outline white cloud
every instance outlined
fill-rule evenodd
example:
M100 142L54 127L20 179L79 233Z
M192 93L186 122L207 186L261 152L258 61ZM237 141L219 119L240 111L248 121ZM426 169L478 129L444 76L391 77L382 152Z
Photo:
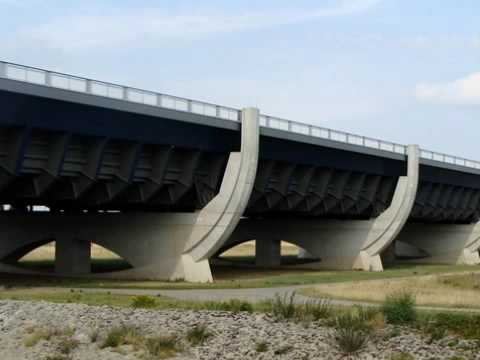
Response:
M121 13L116 13L94 16L73 16L61 18L24 31L22 36L40 42L44 45L65 50L79 50L109 47L116 47L122 45L132 46L150 44L157 45L159 41L174 41L196 39L200 37L221 33L247 31L277 26L306 22L322 18L344 16L366 11L383 0L336 0L333 6L306 10L290 10L234 14L206 11L202 13L186 14L172 14L160 9L128 9Z
M480 72L476 72L465 77L454 81L443 83L422 83L417 85L415 91L415 95L418 100L426 102L453 104L469 104L480 105Z

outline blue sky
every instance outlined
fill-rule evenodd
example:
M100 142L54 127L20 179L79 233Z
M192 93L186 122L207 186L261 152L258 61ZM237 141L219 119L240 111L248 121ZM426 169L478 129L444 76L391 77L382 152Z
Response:
M86 0L0 0L1 59L115 82L236 107L257 106L264 113L403 143L418 143L423 147L480 160L480 2L476 0L325 0L208 1Z

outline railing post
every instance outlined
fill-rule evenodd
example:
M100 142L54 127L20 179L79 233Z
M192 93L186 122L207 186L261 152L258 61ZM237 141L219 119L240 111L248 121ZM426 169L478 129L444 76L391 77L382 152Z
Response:
M221 113L220 106L216 105L215 107L216 117L219 118L221 117Z
M292 122L291 121L287 121L288 127L288 131L291 132L292 132Z
M328 129L327 132L327 137L328 139L332 139L332 134L330 129Z
M347 133L345 134L346 136L346 143L351 143L349 141L350 137L351 136Z
M156 99L157 106L162 107L162 94L157 94Z
M7 77L6 70L6 63L2 62L0 62L0 77L5 78Z
M51 87L52 85L52 79L51 72L48 72L48 70L45 74L45 85Z
M309 136L313 136L313 129L312 125L308 125L308 134Z
M92 85L91 80L88 80L87 78L86 83L86 92L90 94L92 94Z
M128 88L126 87L122 87L122 99L127 101L129 100L128 97Z
M187 111L191 113L192 111L192 102L191 100L187 100Z

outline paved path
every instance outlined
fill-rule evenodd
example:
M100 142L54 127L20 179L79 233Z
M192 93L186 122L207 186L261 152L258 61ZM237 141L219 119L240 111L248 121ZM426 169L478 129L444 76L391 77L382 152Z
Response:
M311 286L299 285L293 286L266 288L218 289L196 289L174 290L136 289L119 289L97 288L83 288L77 290L89 293L108 293L122 295L135 295L164 296L180 300L195 301L227 301L233 299L237 299L252 302L257 302L274 298L277 294L281 296L288 295L295 291L296 295L294 299L296 303L302 303L313 300L314 298L298 294L298 291ZM336 299L331 299L332 305L345 306L352 306L356 305L365 306L380 306L376 303ZM480 313L480 309L453 308L422 306L417 307L422 310L441 311L452 311ZM50 290L59 288L43 288Z

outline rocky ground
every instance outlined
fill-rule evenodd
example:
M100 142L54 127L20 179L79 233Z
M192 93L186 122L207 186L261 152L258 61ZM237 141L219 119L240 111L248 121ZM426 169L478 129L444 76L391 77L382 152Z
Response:
M0 301L0 360L16 360L27 359L38 360L77 359L151 359L148 354L132 345L101 348L109 331L115 327L123 325L134 327L146 338L161 335L177 335L182 349L172 358L180 359L349 359L337 348L331 328L315 324L306 325L289 322L280 322L265 314L234 313L205 311L163 311L90 306L75 304L55 304L42 302ZM480 359L480 353L474 343L449 337L433 342L410 329L395 329L387 327L378 331L365 348L353 358L366 359ZM198 324L204 324L212 334L203 344L194 346L185 339L187 331ZM37 333L50 334L37 341L32 341ZM402 353L409 353L414 357L400 357Z

